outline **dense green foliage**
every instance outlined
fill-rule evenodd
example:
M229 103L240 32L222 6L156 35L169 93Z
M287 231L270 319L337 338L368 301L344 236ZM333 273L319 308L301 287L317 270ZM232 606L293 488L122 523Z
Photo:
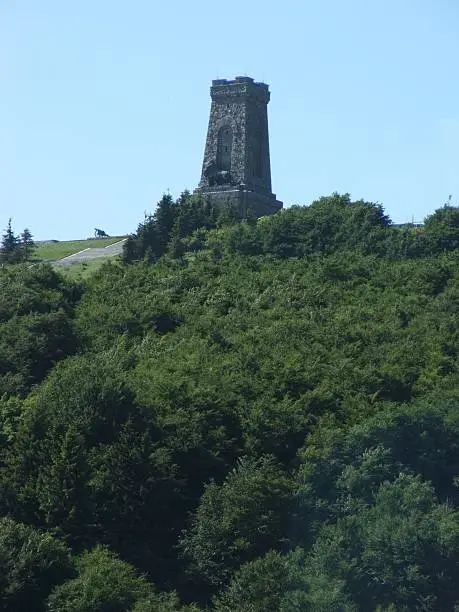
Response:
M208 201L193 197L186 191L175 202L170 195L164 195L158 204L154 214L146 215L144 221L139 224L136 234L129 236L124 246L124 262L131 263L142 260L155 261L164 254L169 253L172 257L182 256L186 249L184 239L199 230L212 229L226 223L233 223L241 220L240 216L236 210L230 206L222 210L218 210Z
M49 534L40 533L31 527L18 523L11 519L5 517L0 519L0 610L15 611L28 610L32 612L41 610L43 606L43 600L50 594L53 587L63 582L72 576L72 568L69 551L66 546L52 538Z
M21 610L32 599L30 609L56 612L213 610L217 612L308 611L454 611L459 605L457 570L459 559L459 328L456 315L459 296L459 217L455 208L443 207L426 220L425 228L394 229L380 206L333 194L306 207L293 207L268 218L239 220L232 210L216 211L185 193L176 203L167 195L128 241L122 264L107 264L78 286L46 266L7 265L0 269L0 513L0 602L5 610Z
M83 553L80 557L75 560L75 577L56 587L49 597L47 609L51 612L104 612L108 610L112 612L123 612L127 610L134 612L154 611L159 612L193 612L194 607L181 606L177 597L173 594L163 596L156 593L151 583L145 578L139 575L132 566L122 561L109 551L100 547L96 547L90 552Z
M29 392L34 384L39 383L54 364L76 350L78 341L73 329L73 308L80 294L79 288L66 283L64 279L47 267L30 268L23 266L0 267L0 399L3 393L22 396Z

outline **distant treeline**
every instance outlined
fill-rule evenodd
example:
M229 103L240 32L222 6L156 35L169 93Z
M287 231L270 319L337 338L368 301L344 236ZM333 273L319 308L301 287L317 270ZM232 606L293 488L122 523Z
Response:
M155 213L147 216L125 245L124 261L130 263L144 259L153 261L165 254L177 258L185 253L209 248L247 255L265 255L277 257L303 257L315 254L326 255L342 250L351 250L366 254L373 254L389 259L399 259L428 256L455 250L459 247L459 208L447 205L440 208L426 219L423 226L415 225L394 226L380 204L351 200L348 194L320 198L309 206L293 206L276 214L257 221L249 212L244 219L236 208L229 206L215 208L210 202L185 192L175 202L170 195L165 195L157 205Z

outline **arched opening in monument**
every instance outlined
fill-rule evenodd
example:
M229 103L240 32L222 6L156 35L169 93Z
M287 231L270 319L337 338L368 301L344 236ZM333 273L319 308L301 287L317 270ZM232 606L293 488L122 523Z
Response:
M222 126L218 132L217 145L217 166L218 170L229 171L231 170L231 160L233 136L232 129L229 125Z

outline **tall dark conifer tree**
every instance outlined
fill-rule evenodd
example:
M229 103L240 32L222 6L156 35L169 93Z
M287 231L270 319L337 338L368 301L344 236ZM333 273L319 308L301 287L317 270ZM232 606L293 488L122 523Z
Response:
M35 244L33 240L33 236L28 228L25 228L20 236L20 241L21 259L24 261L29 261L33 252L35 248Z
M6 229L4 235L3 233L0 249L0 261L7 263L15 263L20 260L20 256L19 239L14 233L12 229L11 222L11 218L10 218Z

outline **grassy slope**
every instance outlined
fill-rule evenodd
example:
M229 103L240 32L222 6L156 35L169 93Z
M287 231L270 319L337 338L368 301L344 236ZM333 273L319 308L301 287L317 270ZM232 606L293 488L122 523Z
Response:
M104 257L87 261L89 262L78 263L66 266L60 265L53 266L55 270L67 278L77 281L83 280L95 272L108 261L114 262L120 261L118 256L113 257Z
M115 243L122 239L124 237L110 237L112 238L101 239L79 240L77 241L61 242L38 245L34 253L34 258L38 260L57 260L88 248L102 248Z

